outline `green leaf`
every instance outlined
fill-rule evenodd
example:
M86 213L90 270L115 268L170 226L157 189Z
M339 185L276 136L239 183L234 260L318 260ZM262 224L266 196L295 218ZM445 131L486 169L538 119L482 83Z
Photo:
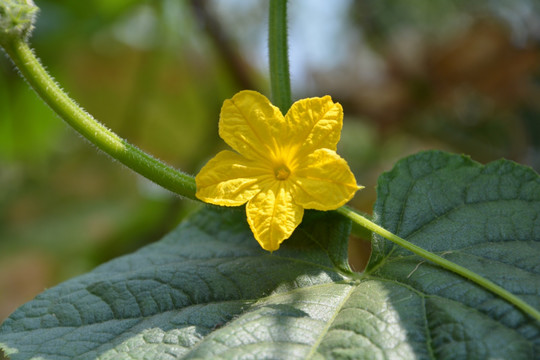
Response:
M256 350L261 353L306 354L333 315L328 309L341 301L351 286L343 282L345 277L336 270L346 264L346 245L351 223L334 213L309 212L303 224L281 250L272 254L262 250L253 238L245 220L244 212L203 209L159 242L103 265L89 273L50 289L16 311L0 328L0 344L13 359L108 359L131 358L165 359L181 357L228 358ZM327 249L334 249L331 257Z
M378 183L378 197L375 207L375 216L379 225L421 247L476 272L517 295L534 307L540 309L540 177L531 169L503 159L483 166L466 157L431 151L406 158L397 163L393 170L381 176ZM424 261L420 258L380 237L374 237L373 254L366 273L385 285L391 297L400 292L407 291L409 296L390 302L389 307L400 301L415 302L417 306L400 314L402 326L410 336L410 345L419 353L444 359L472 358L531 359L540 357L540 326L536 321L491 293L456 275Z
M469 282L379 238L374 239L374 252L365 276L351 273L346 262L346 242L351 224L334 213L307 212L303 224L280 250L271 254L261 250L249 231L243 212L206 208L193 216L162 240L135 253L112 261L87 274L50 289L16 311L0 328L0 346L14 359L274 359L482 359L486 358L531 359L540 357L540 324L499 298ZM437 152L426 152L404 159L380 178L374 214L379 224L417 244L478 272L521 297L536 308L540 306L540 179L532 170L505 160L483 166L464 157Z

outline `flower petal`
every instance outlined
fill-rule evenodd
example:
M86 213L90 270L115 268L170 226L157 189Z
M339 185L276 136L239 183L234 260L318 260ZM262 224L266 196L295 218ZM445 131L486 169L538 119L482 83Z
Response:
M295 185L294 201L305 208L320 210L333 210L343 205L353 197L356 191L362 188L357 185L355 178L346 161L333 151L326 149L319 149L306 157L296 170L294 176L291 180Z
M230 206L238 206L245 203L258 193L261 189L259 183L267 177L273 176L272 170L262 167L260 163L247 159L236 153L231 151L226 150L219 153L204 166L195 178L197 189L196 195L200 200L217 205Z
M225 101L221 109L219 125L219 135L226 143L239 153L249 159L267 159L270 154L274 153L276 148L275 143L275 139L284 125L284 117L278 108L272 105L268 99L258 92L246 90L238 93L231 98Z
M293 202L290 185L288 181L276 181L269 184L269 188L260 192L252 199L248 203L246 207L247 218L250 226L255 237L263 249L269 251L273 251L277 250L282 242L290 237L295 229L300 223L302 219L304 210Z
M285 116L285 120L289 129L282 137L285 141L283 145L289 144L293 146L297 144L301 146L301 154L308 154L320 148L327 148L335 151L340 138L343 119L343 111L341 105L332 101L330 96L325 96L321 98L310 98L299 100L293 104Z

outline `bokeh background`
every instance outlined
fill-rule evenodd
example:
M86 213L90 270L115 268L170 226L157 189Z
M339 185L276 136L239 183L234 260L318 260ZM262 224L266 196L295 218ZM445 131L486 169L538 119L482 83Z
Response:
M290 56L294 99L329 94L345 108L345 120L339 152L347 159L359 182L367 187L352 200L356 208L370 214L376 195L375 189L378 176L391 168L398 159L424 149L437 149L466 154L483 163L504 157L540 170L540 3L536 0L360 0L290 0ZM222 101L242 89L254 89L269 95L267 52L267 1L257 0L69 0L35 0L41 9L31 43L44 64L66 91L99 120L135 145L180 169L194 175L207 160L226 146L217 135L217 122ZM0 320L41 291L160 238L199 206L195 202L183 201L134 174L98 151L58 119L24 83L5 56L0 56ZM358 270L369 254L369 243L355 238L351 243L351 262Z

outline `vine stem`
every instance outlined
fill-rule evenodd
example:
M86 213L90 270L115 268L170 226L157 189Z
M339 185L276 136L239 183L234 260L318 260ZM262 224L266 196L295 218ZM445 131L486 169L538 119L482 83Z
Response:
M171 167L144 152L120 137L100 123L78 105L60 88L45 70L26 42L22 38L14 37L6 41L2 45L25 79L41 98L67 123L97 147L131 169L168 190L187 198L197 200L195 196L196 188L194 178Z
M292 103L291 96L291 91L289 70L288 49L287 20L287 0L271 0L269 7L269 28L268 37L270 77L272 101L280 110L285 115Z
M421 248L407 241L374 223L347 206L344 206L336 210L336 211L361 226L383 237L423 258L432 262L469 280L474 282L484 288L499 296L539 321L540 321L540 311L528 304L518 297L496 284L474 272L468 269Z
M54 81L48 74L27 44L22 38L14 36L1 44L26 80L41 98L65 121L96 146L131 169L169 190L184 197L195 200L196 187L194 178L175 169L154 158L129 143L101 124L72 100ZM540 321L540 312L503 288L475 273L463 267L419 247L377 225L348 207L344 206L335 211L350 219L356 224L383 237L408 250L446 269L474 282L506 300L534 318ZM274 102L285 114L291 103L291 97L287 47L286 0L270 0L269 41L271 84Z

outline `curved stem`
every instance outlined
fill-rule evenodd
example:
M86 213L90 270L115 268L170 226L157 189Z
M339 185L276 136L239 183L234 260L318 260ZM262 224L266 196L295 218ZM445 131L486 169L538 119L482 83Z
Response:
M65 121L92 143L105 152L131 169L167 189L182 196L195 200L196 187L194 178L175 169L154 158L121 138L96 120L73 101L54 81L49 75L23 39L15 37L2 44L5 50L18 68L25 79L41 98Z
M184 197L197 200L195 196L196 188L194 178L163 163L127 142L108 129L80 107L64 92L60 88L47 73L24 40L16 36L7 41L3 41L2 45L23 76L43 100L65 121L96 146L131 169L169 190ZM511 293L487 279L463 267L425 250L407 241L379 226L344 205L336 211L350 219L355 223L440 266L474 282L511 303L540 322L540 312ZM286 0L271 0L270 5L269 33L270 71L273 98L276 105L285 113L291 105L291 95L288 62L286 12Z
M354 222L379 235L408 250L444 268L462 276L472 281L504 299L539 321L540 321L540 312L513 294L498 285L470 270L423 249L407 241L383 228L364 217L348 207L344 206L336 210L336 211Z
M291 105L291 91L289 70L288 51L287 18L287 0L271 0L269 8L269 31L268 36L270 77L272 98L272 102L279 107L282 113L285 114Z

